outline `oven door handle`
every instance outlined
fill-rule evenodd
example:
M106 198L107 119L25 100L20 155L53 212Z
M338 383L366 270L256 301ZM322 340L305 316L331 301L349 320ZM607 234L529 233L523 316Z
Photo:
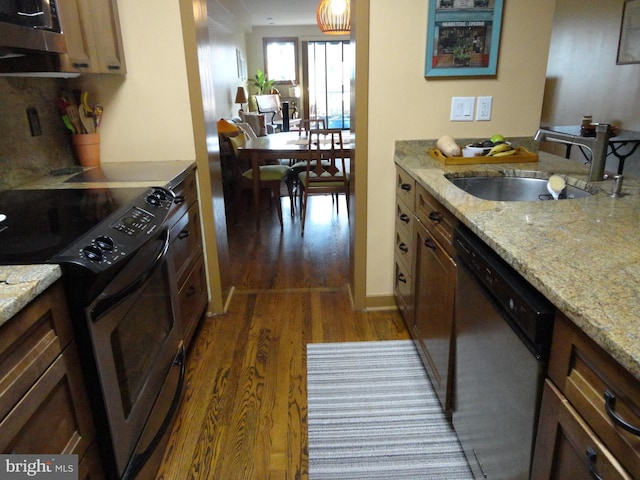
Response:
M96 321L109 310L121 301L143 286L161 264L167 254L170 244L170 232L169 227L165 227L158 239L163 242L161 247L151 263L137 278L115 293L107 296L99 300L91 310L90 314L93 321Z
M144 465L153 453L156 447L166 432L170 425L179 405L184 384L186 357L185 347L182 343L180 348L173 362L173 366L180 366L180 373L178 383L169 409L165 418L146 449L142 452L133 456L126 468L121 480L126 480L133 479Z

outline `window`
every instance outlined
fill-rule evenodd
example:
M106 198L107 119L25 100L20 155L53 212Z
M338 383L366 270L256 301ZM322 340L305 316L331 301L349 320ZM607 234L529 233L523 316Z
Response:
M263 38L265 65L265 71L267 78L276 82L298 83L298 56L297 39L293 38Z
M307 52L308 92L309 117L325 118L328 128L339 128L346 129L350 128L350 82L354 59L354 46L348 41L309 41L306 48Z

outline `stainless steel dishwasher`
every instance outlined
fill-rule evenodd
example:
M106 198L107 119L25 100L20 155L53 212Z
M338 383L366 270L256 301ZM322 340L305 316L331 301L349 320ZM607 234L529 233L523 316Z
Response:
M493 479L525 480L529 477L543 383L550 345L554 314L554 307L520 275L468 229L461 226L455 229L454 240L458 259L455 310L455 365L454 404L452 421L475 477Z

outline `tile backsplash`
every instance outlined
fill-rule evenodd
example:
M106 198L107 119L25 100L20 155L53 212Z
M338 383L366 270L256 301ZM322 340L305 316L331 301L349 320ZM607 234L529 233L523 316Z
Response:
M11 188L48 174L53 171L76 165L70 143L69 131L64 127L55 105L55 100L65 86L65 81L60 79L39 78L0 77L0 190ZM42 135L32 136L26 108L35 108L38 114Z

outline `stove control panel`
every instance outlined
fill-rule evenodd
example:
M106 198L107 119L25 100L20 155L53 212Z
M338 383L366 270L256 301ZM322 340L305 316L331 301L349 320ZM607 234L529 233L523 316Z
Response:
M154 233L158 232L167 220L175 199L173 192L161 187L152 187L129 205L117 211L105 221L93 229L63 252L52 260L57 263L69 263L84 267L97 273L106 269L132 255L152 237Z

